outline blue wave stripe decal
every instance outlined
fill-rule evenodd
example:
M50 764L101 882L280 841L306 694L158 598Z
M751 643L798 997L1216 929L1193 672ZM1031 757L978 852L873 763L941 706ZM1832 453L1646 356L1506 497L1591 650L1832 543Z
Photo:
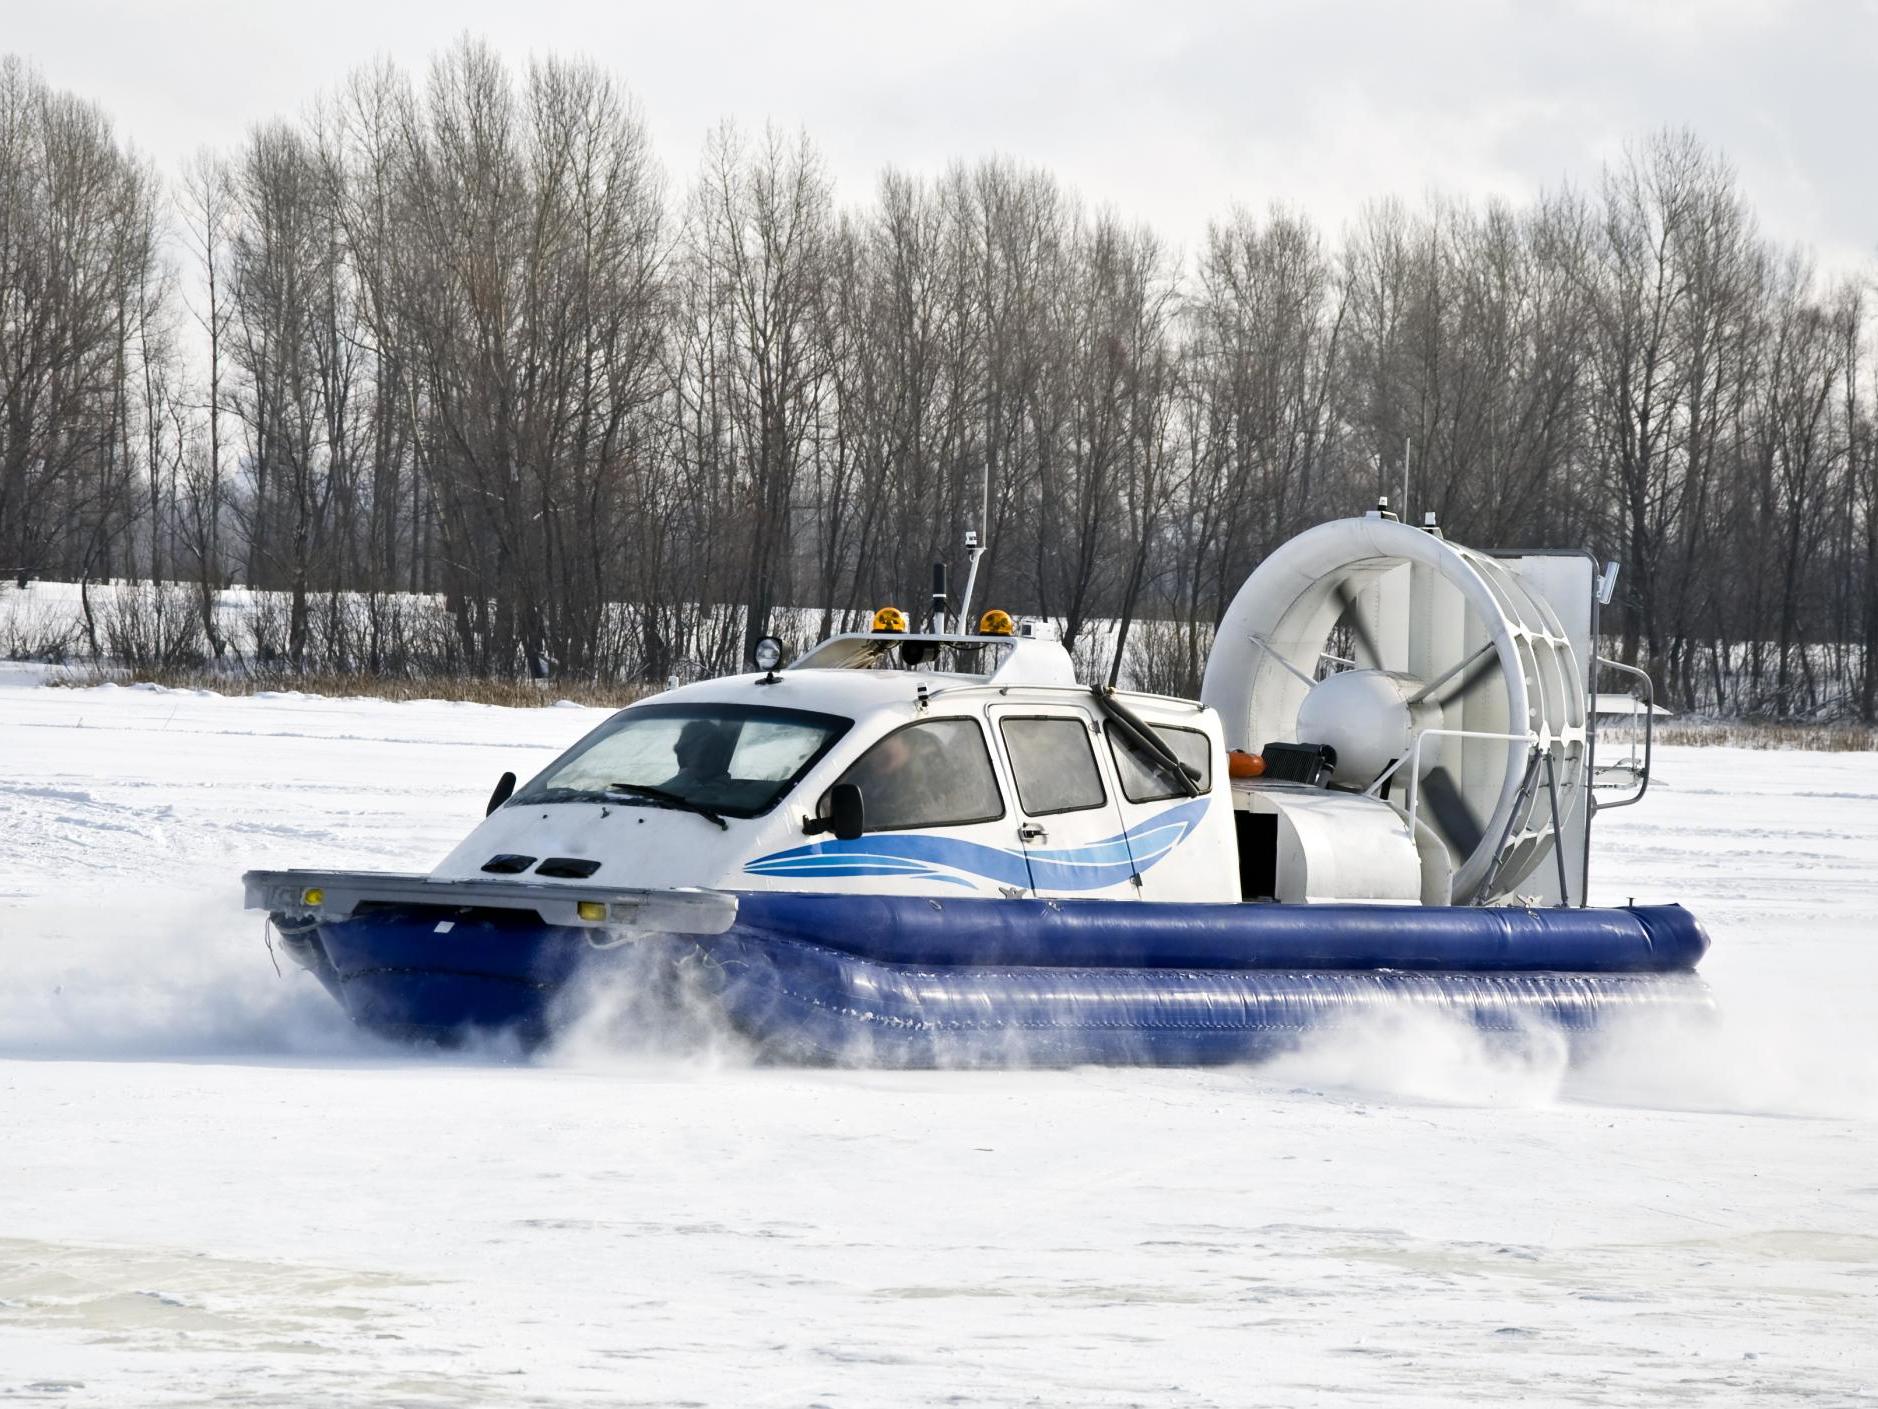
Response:
M973 881L959 875L937 870L906 870L863 864L839 865L797 870L782 868L769 869L758 873L773 876L799 876L815 879L834 877L869 877L915 875L935 883L975 889Z
M905 857L854 852L781 857L750 863L745 869L752 872L769 871L800 873L850 865L869 865L880 870L924 873L932 868L925 862Z
M1206 797L1183 802L1130 830L1081 847L1022 850L1000 848L957 838L920 833L874 834L852 841L825 841L780 851L749 862L744 868L747 874L811 878L912 876L950 884L971 886L968 876L1004 885L1047 890L1095 890L1123 882L1137 870L1144 871L1175 848L1199 822L1210 802Z

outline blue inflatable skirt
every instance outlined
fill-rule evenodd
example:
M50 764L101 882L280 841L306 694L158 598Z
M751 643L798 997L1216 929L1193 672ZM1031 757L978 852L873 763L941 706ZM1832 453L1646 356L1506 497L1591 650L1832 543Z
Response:
M1549 1028L1576 1040L1624 1016L1709 1012L1712 1000L1694 971L1708 944L1700 924L1680 906L1604 909L1442 908L1364 905L1174 905L1116 901L981 900L747 893L727 934L705 937L647 936L596 949L593 931L545 926L531 915L385 908L318 925L274 917L288 948L366 1028L398 1037L450 1044L473 1032L508 1031L525 1044L541 1043L592 992L629 985L653 1000L678 978L761 1053L780 1060L892 1065L1208 1064L1258 1059L1295 1046L1307 1032L1385 1011L1437 1013L1509 1037Z

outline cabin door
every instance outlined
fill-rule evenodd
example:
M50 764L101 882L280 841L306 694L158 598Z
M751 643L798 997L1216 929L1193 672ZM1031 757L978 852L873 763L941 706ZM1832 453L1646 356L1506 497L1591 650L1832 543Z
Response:
M1109 721L1100 746L1114 771L1132 859L1142 879L1141 899L1170 902L1229 902L1241 899L1239 862L1227 788L1214 757L1215 743L1204 728L1149 722L1145 724L1185 767L1185 778L1175 775L1164 758L1134 742L1128 731Z
M1017 838L1024 849L1034 895L1134 899L1139 894L1111 771L1091 714L1074 706L994 706L988 712L997 744L1013 786Z

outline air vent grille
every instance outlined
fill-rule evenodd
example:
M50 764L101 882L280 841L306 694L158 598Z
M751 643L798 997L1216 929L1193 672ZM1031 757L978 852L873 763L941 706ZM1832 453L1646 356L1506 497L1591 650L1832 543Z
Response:
M486 873L502 875L517 874L525 871L534 864L535 858L527 855L506 853L495 855L482 865L481 870Z
M594 860L559 857L551 857L541 862L536 869L536 875L555 878L582 879L590 877L599 869L600 863Z

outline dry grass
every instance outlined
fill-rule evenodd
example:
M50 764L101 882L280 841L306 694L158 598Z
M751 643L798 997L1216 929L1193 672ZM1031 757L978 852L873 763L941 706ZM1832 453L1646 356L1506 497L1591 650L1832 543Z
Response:
M465 677L430 677L415 679L348 674L271 672L267 671L225 673L206 670L127 671L84 666L50 676L45 683L52 686L85 687L107 684L155 684L166 688L204 690L227 696L247 696L275 692L294 692L338 698L365 698L389 701L441 700L513 707L543 707L566 701L584 705L618 708L652 693L651 687L634 684L564 680L543 682Z
M1770 750L1779 749L1831 752L1862 752L1878 750L1878 729L1858 723L1797 723L1744 720L1697 720L1661 722L1654 729L1655 741L1664 745L1730 747ZM1609 728L1600 730L1600 750L1626 744L1630 734Z

